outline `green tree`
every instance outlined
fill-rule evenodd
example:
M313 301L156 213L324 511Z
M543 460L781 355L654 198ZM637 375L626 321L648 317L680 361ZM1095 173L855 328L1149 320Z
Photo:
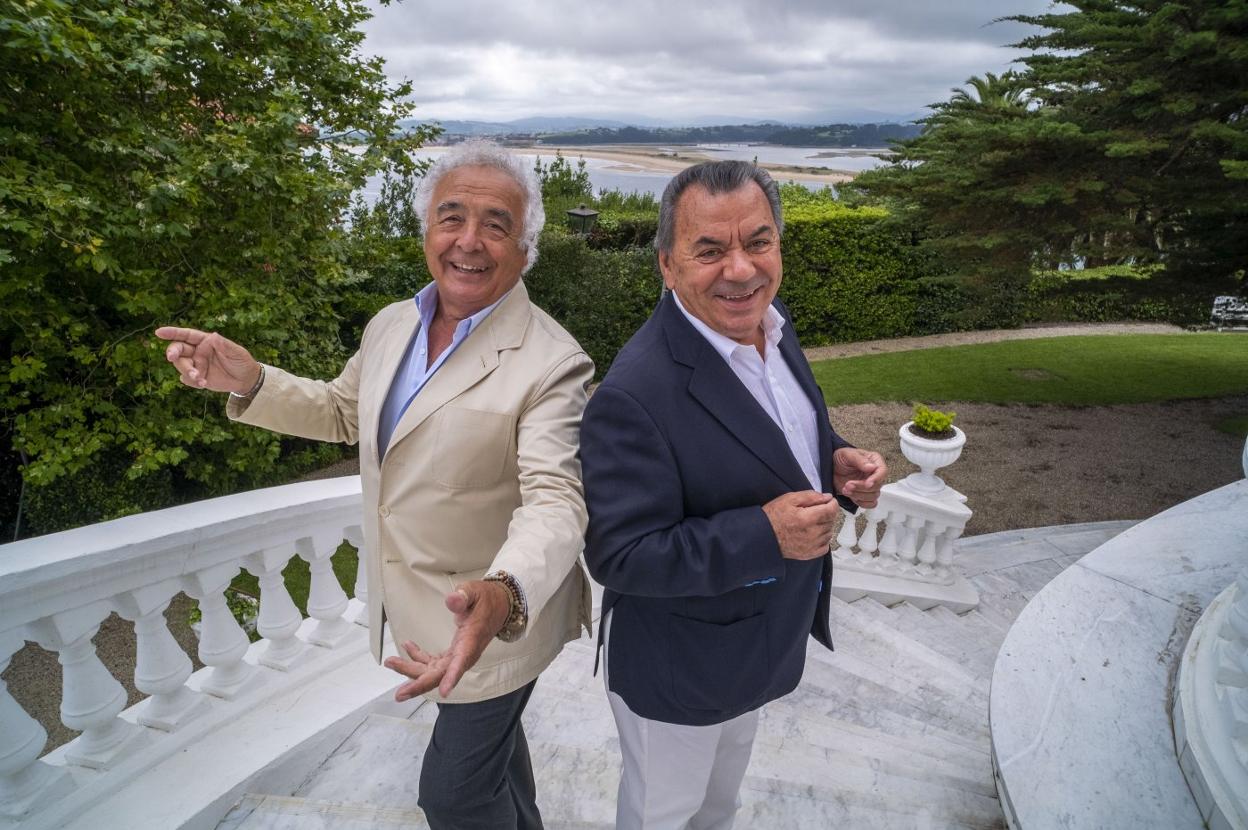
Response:
M248 345L258 357L309 374L333 374L346 356L336 303L365 276L348 265L351 242L343 218L352 193L382 168L410 169L407 151L431 136L426 128L399 135L395 124L410 113L406 85L387 84L380 60L361 55L360 23L370 16L362 0L175 3L170 0L5 0L0 23L5 52L0 69L0 394L3 439L26 459L22 470L32 501L81 509L37 523L40 531L149 507L150 497L99 506L85 471L108 469L138 495L169 480L164 502L270 481L284 468L313 461L323 449L226 422L220 400L178 387L150 333L158 323L177 323L216 329Z
M586 161L582 156L574 165L565 158L560 151L556 151L555 158L545 165L539 156L536 160L534 168L540 182L543 200L548 222L559 223L566 221L565 211L583 203L593 203L594 195Z
M1037 51L1022 60L1025 70L971 79L946 102L934 105L921 136L901 144L898 163L860 176L851 189L890 206L892 215L937 247L956 254L961 270L994 282L1025 279L1032 269L1076 265L1163 262L1168 270L1224 278L1248 266L1248 7L1209 0L1120 2L1073 0L1070 13L1011 17L1046 30L1018 44Z
M1048 30L1024 40L1019 46L1039 51L1024 59L1038 102L1061 110L1065 122L1088 138L1090 150L1070 159L1069 176L1078 174L1073 164L1083 161L1105 171L1106 190L1103 208L1113 219L1099 224L1091 222L1083 248L1100 262L1123 257L1161 258L1172 269L1190 275L1223 276L1248 269L1248 5L1220 0L1145 0L1133 3L1075 0L1073 13L1012 17Z

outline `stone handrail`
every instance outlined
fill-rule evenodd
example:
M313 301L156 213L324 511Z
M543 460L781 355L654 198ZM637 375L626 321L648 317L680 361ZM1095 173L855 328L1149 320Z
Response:
M1243 568L1233 583L1209 604L1193 628L1183 654L1173 712L1174 732L1179 763L1203 818L1209 827L1248 828L1248 567ZM1245 473L1248 477L1248 441L1243 456ZM1242 549L1248 554L1248 543Z
M1248 828L1248 568L1243 569L1235 582L1210 603L1194 628L1184 652L1174 710L1176 748L1183 771L1205 821L1212 827Z
M230 702L250 706L282 691L296 672L329 656L347 639L359 640L367 595L362 567L356 578L355 599L348 599L333 573L330 558L344 538L360 547L360 484L357 476L271 488L190 504L0 546L0 672L27 640L57 653L62 669L61 720L80 735L41 760L47 732L17 703L0 679L0 826L61 826L101 797L184 747L187 733L206 731L207 722L238 717ZM134 684L147 698L124 712L127 693L97 657L93 639L102 622L113 612L134 623L137 651ZM163 612L180 591L197 601L202 618L198 655L205 668L196 672L168 629ZM263 639L253 645L226 605L225 590L242 568L259 578L261 594L257 628ZM309 619L304 619L287 592L281 572L296 555L310 564Z
M953 568L954 543L962 534L972 513L965 505L965 496L946 486L934 495L920 493L903 481L883 486L877 507L845 517L833 547L834 569L833 590L841 598L851 601L865 595L889 605L906 600L924 609L940 604L960 613L978 606L978 595L973 586Z

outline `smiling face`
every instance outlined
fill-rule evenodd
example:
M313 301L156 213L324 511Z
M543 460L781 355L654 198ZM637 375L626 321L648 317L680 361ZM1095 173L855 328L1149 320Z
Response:
M659 263L666 285L675 292L685 309L712 329L740 343L758 346L763 342L761 321L781 285L782 267L778 230L764 191L752 181L731 192L712 194L700 184L692 185L681 194L674 211L674 237L671 252L660 252Z
M432 194L425 238L425 255L431 273L438 287L439 311L455 319L465 318L491 305L516 285L526 262L526 252L520 242L525 205L522 187L503 171L488 166L462 166L449 171L439 180Z

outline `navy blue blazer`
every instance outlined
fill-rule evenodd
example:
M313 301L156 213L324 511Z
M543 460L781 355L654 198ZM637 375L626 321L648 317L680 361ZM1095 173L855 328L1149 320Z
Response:
M830 555L808 561L784 559L762 505L785 493L812 489L780 430L717 353L667 296L620 352L587 406L581 428L581 458L589 517L585 555L592 576L606 587L603 610L613 612L607 658L609 686L641 717L678 724L705 725L723 722L794 690L803 674L807 633L831 649L828 609L832 570ZM817 412L820 472L825 492L832 487L832 452L849 445L830 428L823 396L802 353L782 303L775 302L787 325L779 349Z

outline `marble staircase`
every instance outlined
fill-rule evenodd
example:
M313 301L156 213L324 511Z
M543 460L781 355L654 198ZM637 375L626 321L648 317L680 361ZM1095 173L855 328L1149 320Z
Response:
M981 608L959 615L939 606L925 611L904 603L889 608L869 598L831 601L835 653L810 642L804 680L793 694L764 707L736 826L744 828L1004 828L1005 822L993 778L988 720L989 681L998 650L1011 623L1030 598L1070 563L1131 525L1128 521L1000 533L958 541L957 567L979 590ZM250 792L216 825L219 830L346 830L427 826L416 803L416 782L435 707L426 703L407 718L373 713L290 792ZM551 830L612 827L620 750L600 677L592 677L593 643L587 638L570 644L540 679L524 718L544 817Z

